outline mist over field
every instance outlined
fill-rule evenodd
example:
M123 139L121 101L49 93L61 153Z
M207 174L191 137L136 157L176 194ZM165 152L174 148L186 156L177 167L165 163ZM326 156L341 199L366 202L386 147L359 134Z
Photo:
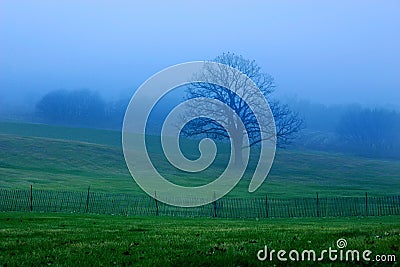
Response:
M274 79L275 88L271 98L287 106L304 121L302 128L288 147L348 152L357 154L392 158L398 156L400 104L400 64L399 5L396 1L375 2L367 1L314 3L306 1L301 3L253 1L247 4L228 5L224 2L212 3L212 8L206 3L188 3L176 1L172 3L84 2L77 5L67 1L28 3L21 4L10 1L1 1L0 9L0 120L14 121L120 130L126 107L137 88L152 75L166 67L188 61L211 60L224 53L231 52L256 62L260 68ZM158 109L161 113L183 100L185 95L176 94L173 98L160 104Z

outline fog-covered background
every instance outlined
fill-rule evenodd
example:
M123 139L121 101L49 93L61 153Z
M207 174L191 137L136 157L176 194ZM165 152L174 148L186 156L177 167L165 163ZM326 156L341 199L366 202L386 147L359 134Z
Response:
M120 129L126 105L136 88L150 76L166 67L187 61L210 60L223 53L230 51L257 62L260 67L274 77L276 86L274 97L287 104L303 118L305 127L292 146L310 149L318 149L384 157L399 157L400 67L400 3L395 1L201 1L194 3L183 1L35 1L22 2L5 0L0 2L0 119L8 121L21 121L115 129Z

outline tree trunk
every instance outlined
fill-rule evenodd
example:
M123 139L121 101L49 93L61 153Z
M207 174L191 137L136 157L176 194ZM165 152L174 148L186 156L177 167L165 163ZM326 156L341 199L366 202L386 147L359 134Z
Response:
M242 147L243 145L243 136L237 138L236 139L235 137L233 147L235 155L234 161L235 165L235 167L242 167L243 165Z

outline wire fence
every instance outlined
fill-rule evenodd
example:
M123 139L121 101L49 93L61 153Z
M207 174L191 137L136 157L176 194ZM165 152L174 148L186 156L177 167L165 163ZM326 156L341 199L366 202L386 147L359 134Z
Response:
M262 198L223 198L204 206L189 208L170 206L148 196L137 196L125 194L111 194L91 192L89 187L88 192L79 192L36 190L20 190L0 189L0 211L22 211L84 213L147 216L207 217L236 218L278 218L301 217L333 217L366 216L400 215L400 196L368 196L367 192L363 197L340 197L320 198L317 193L315 198L302 198L284 199L270 198L266 196Z

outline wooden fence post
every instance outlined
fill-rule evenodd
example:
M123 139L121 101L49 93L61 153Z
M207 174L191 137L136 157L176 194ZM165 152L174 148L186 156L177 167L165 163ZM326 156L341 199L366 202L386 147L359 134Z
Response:
M33 211L33 187L31 184L30 189L30 211Z
M214 191L213 201L214 199L213 203L214 215L214 217L217 217L217 210L216 195Z
M89 185L87 194L86 207L86 214L88 211L89 201L90 191L90 187Z
M320 217L319 208L319 201L318 192L316 192L316 207L317 217Z
M159 214L158 202L156 192L156 190L154 196L156 208L156 216L160 215Z
M265 204L266 210L266 218L270 217L269 216L268 205L268 197L266 193L265 203L266 205Z

